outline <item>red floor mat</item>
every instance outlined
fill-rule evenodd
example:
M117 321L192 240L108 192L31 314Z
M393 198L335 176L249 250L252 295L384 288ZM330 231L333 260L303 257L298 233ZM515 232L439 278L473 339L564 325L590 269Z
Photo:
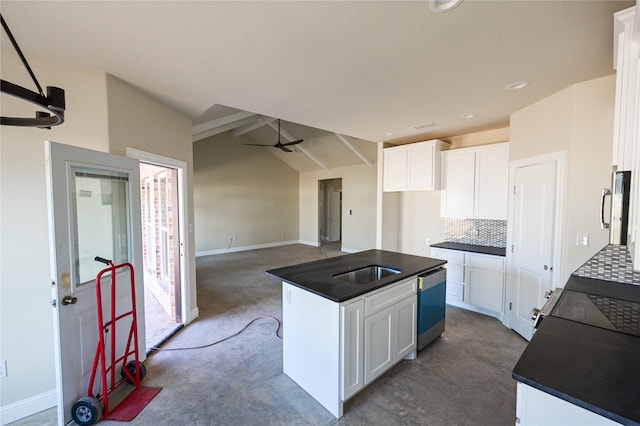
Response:
M108 420L123 421L132 421L150 402L162 389L161 387L143 387L141 386L130 393L109 415L106 419Z

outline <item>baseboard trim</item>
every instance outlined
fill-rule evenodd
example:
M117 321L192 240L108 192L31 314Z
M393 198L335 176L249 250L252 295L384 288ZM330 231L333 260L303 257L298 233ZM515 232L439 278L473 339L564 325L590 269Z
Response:
M341 247L341 251L343 252L350 253L356 253L361 251L363 251L359 249L355 249L346 247L342 246L344 247Z
M245 251L258 249L276 247L295 244L299 243L299 241L293 240L291 241L285 241L270 243L254 245L247 246L233 247L225 249L218 249L203 251L196 251L196 257L206 256Z
M4 425L24 418L50 408L56 406L57 402L57 393L55 389L38 394L4 406L0 408L0 414L1 424Z
M320 245L320 243L316 241L299 240L297 243L301 244L315 247L319 247Z
M189 324L199 316L199 310L197 306L196 308L192 309L189 314L189 318L187 319L186 324Z

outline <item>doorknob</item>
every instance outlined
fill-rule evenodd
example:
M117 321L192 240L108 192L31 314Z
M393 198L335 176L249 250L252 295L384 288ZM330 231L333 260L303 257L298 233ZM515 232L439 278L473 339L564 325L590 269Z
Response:
M73 297L69 295L65 296L64 296L61 302L62 305L74 304L78 301L77 297Z

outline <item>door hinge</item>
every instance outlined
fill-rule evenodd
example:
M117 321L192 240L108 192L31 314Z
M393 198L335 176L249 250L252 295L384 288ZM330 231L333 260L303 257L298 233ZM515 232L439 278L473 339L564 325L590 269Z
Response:
M516 186L514 186L513 189L513 194L516 195Z
M512 310L512 302L509 302L509 310Z
M512 243L511 248L511 253L514 253L514 246Z
M51 281L51 286L54 287L55 287L56 284L54 280Z

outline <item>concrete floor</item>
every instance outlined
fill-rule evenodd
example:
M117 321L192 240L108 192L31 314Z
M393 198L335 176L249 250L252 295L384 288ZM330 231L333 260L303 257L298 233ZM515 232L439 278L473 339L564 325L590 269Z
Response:
M345 415L338 421L282 372L282 342L275 336L276 322L270 319L260 319L239 335L222 343L201 349L156 352L146 361L147 375L143 385L164 387L160 393L132 423L138 425L399 425L514 425L516 385L511 376L511 370L527 342L493 318L447 306L445 335L420 352L416 360L403 361L345 404ZM198 303L200 317L169 340L162 349L184 348L209 344L237 332L257 316L281 317L281 282L265 275L265 270L339 254L335 250L295 245L283 247L197 258ZM15 423L22 426L55 424L55 413L52 409ZM105 421L102 425L116 425L121 423Z

